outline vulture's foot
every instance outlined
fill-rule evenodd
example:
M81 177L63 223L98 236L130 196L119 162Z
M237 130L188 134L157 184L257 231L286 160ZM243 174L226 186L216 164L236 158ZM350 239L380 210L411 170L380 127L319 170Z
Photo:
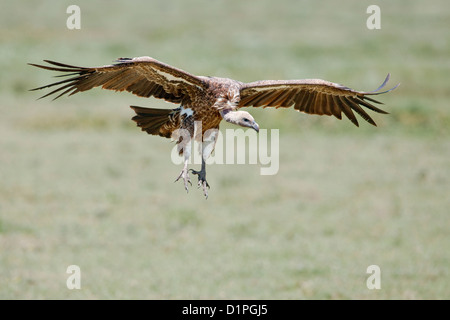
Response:
M185 166L178 177L175 181L176 182L181 178L183 178L184 182L185 189L188 193L188 182L192 187L192 184L189 175L187 167Z
M208 198L208 190L210 187L206 180L206 170L203 169L199 171L196 171L192 169L189 169L193 172L192 173L198 176L198 188L202 187L204 195L205 195L206 199Z

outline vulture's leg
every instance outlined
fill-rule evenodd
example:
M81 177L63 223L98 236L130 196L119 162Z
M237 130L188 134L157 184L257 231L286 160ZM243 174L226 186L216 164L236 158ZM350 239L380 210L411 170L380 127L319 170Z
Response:
M188 193L188 182L191 186L192 184L189 176L188 169L188 160L185 159L184 166L180 174L175 181L176 182L181 178L183 178L184 182L185 189Z
M204 159L202 159L202 164L201 169L200 171L196 171L192 169L189 169L193 172L192 173L198 176L198 186L199 188L202 187L205 197L208 198L208 190L206 189L210 188L210 187L206 180L206 164Z
M188 183L192 185L189 175L188 168L188 164L190 156L191 145L190 138L188 142L183 145L179 144L179 147L182 148L184 157L184 166L180 174L175 181L176 182L181 178L183 178L184 182L185 189L188 193Z
M206 159L208 159L214 149L218 133L218 129L210 129L205 132L203 136L203 139L201 147L202 159L201 171L196 171L191 168L192 173L198 176L198 188L202 187L205 196L207 200L208 196L208 189L210 187L206 180Z

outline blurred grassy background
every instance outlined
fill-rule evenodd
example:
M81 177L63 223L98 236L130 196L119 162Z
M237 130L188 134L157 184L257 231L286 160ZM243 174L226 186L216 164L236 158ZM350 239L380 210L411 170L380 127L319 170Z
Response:
M450 94L450 7L445 0L380 2L372 1L323 1L223 1L24 1L2 3L0 37L0 298L123 299L133 298L364 299L450 299L449 209L450 205L450 116L448 105ZM359 129L346 120L304 115L292 111L250 110L262 128L280 128L280 172L274 176L259 176L259 165L213 165L208 168L208 180L212 188L207 202L195 187L186 195L181 183L172 183L181 169L170 162L171 144L166 140L142 134L134 125L129 105L172 107L156 99L147 100L127 94L95 90L53 102L49 99L35 101L39 94L27 90L51 82L51 73L25 65L47 59L85 66L105 65L117 58L148 55L198 75L230 77L246 82L262 79L322 78L361 90L375 90L388 72L392 72L391 85L403 83L397 90L380 98L391 115L374 115L378 128L362 123ZM73 263L82 268L82 290L67 290L65 269ZM382 269L382 290L366 289L366 268L374 263ZM66 29L66 8L72 3L81 7L81 30ZM381 5L381 30L366 29L367 7L372 4Z

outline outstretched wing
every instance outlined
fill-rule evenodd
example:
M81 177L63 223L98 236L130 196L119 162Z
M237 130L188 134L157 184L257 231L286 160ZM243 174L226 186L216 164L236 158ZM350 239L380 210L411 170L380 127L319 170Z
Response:
M238 107L289 107L293 105L296 110L310 114L325 115L334 115L338 120L342 118L341 113L343 112L356 126L360 126L352 110L358 113L361 117L372 125L377 126L373 120L362 107L364 107L376 112L386 114L387 112L375 107L372 103L382 104L382 103L368 96L383 94L395 89L399 84L387 91L379 92L386 84L390 77L389 73L385 80L379 88L371 92L365 92L357 91L341 85L323 80L318 79L314 79L279 81L260 81L244 84L241 88L240 94L241 98Z
M138 57L136 58L121 58L117 60L115 64L92 68L80 67L64 64L48 60L43 60L49 64L48 66L35 64L30 65L49 70L63 72L62 76L67 76L70 78L47 85L33 89L31 90L38 90L58 86L56 89L41 97L42 98L49 96L53 94L59 94L53 99L56 99L66 94L71 95L100 86L104 89L119 91L128 91L138 96L160 98L173 103L179 103L186 97L193 100L195 94L200 90L205 89L206 85L204 81L199 77L194 76L184 71L165 64L150 57Z

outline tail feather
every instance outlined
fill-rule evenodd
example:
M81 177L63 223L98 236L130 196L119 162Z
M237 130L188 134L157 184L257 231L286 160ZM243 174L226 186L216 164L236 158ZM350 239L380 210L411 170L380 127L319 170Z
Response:
M138 126L141 130L153 135L158 135L164 137L170 138L173 131L178 127L176 114L180 111L177 109L167 109L147 108L135 106L130 106L137 114L131 119L136 122Z

